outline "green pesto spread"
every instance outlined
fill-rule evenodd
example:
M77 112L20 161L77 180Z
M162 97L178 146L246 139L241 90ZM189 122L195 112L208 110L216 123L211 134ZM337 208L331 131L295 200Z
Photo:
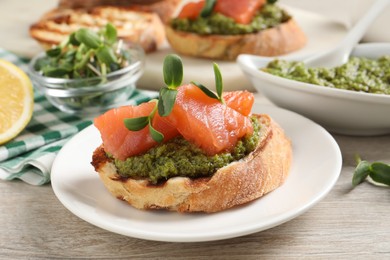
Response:
M231 18L218 13L213 13L208 17L198 17L196 20L176 18L172 19L171 24L172 28L176 30L195 33L205 35L213 34L228 35L232 35L254 33L269 28L274 27L289 20L291 17L284 10L273 4L265 4L257 13L250 24L243 24L237 23Z
M177 137L167 142L150 149L147 153L129 158L124 161L116 159L114 161L119 174L123 177L140 178L145 178L150 179L151 183L156 184L160 182L176 176L190 177L193 178L210 176L218 169L232 162L240 159L246 156L255 149L259 141L259 133L260 125L256 117L251 117L254 133L250 136L246 136L239 140L233 150L229 152L224 152L211 156L206 155L202 150L187 141L181 137Z
M298 81L334 88L370 93L383 94L390 94L390 55L383 56L378 59L372 59L357 57L350 58L348 62L338 67L330 68L306 68L303 62L292 62L281 60L275 60L269 63L266 68L262 68L262 70L271 74L282 77Z

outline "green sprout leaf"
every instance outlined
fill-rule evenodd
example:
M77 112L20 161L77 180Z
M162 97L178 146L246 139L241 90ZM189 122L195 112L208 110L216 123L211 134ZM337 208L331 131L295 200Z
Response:
M380 184L384 184L390 186L390 165L380 162L375 162L371 164L370 163L366 161L362 161L358 155L357 154L356 159L356 160L358 164L354 172L353 178L352 181L352 185L355 186L361 183L369 176L374 182L374 184L378 183Z
M94 50L90 49L92 50L87 50L87 47L85 45L81 45L77 48L75 56L76 60L81 60L86 58L84 57L89 55L86 55L86 53L94 51ZM89 60L89 57L88 58Z
M354 173L352 181L352 185L355 186L356 186L361 183L366 179L370 172L370 163L369 163L366 161L360 161L355 170Z
M222 77L218 64L214 63L213 66L215 77L215 81L217 94L222 103L224 102L222 102L223 84Z
M149 117L147 116L143 116L145 117L129 118L124 119L124 123L127 129L131 130L132 131L137 131L141 130L147 126L149 122Z
M211 14L216 3L216 0L206 0L205 3L205 4L203 8L200 13L200 16L204 18L205 18L211 15Z
M55 67L46 67L42 69L43 73L48 77L53 77L55 78L64 76L68 74L73 68L71 64L69 63L64 62L60 64L59 64Z
M273 4L277 2L277 0L267 0L268 5L269 4Z
M38 59L36 63L34 65L34 69L37 71L42 71L44 74L44 70L48 68L51 68L51 60L49 59Z
M222 96L223 92L223 87L222 76L219 67L215 62L213 65L215 77L215 81L216 89L217 94L216 94L203 85L199 83L192 81L191 83L193 84L203 91L206 95L210 97L218 100L223 104L225 103Z
M213 92L203 85L199 83L192 81L191 83L198 87L201 90L208 96L215 99L219 100L218 96Z
M151 137L157 142L162 142L164 138L164 135L160 132L155 129L152 124L153 118L157 110L157 106L155 106L151 113L147 116L140 117L134 118L128 118L124 119L124 123L127 129L131 131L138 131L143 129L147 126L148 126Z
M77 61L76 62L74 65L74 69L77 70L81 69L81 68L85 67L88 62L90 58L94 53L94 50L90 50L86 53L82 54L80 54L81 58L81 60ZM79 53L76 53L76 57L77 55Z
M117 40L117 31L115 27L110 23L108 23L105 28L105 30L104 32L107 43L110 45L114 44Z
M66 75L70 71L65 68L49 68L44 70L45 75L48 77L58 78L63 76Z
M57 47L50 49L46 51L47 56L52 57L56 57L60 56L60 55L62 51L60 47Z
M96 55L98 59L101 63L106 63L109 67L111 63L116 63L118 62L114 52L113 49L107 46L100 46L96 52Z
M70 34L69 39L69 43L75 46L79 46L80 44L81 43L77 40L75 35L76 35L75 31L74 33Z
M370 174L370 177L375 181L379 183L385 184L389 186L390 186L390 166L380 162L375 162L371 164L371 168L372 170Z
M164 136L161 132L158 131L153 127L151 121L153 120L149 120L149 130L151 135L153 139L154 140L159 143L163 142Z
M160 89L159 94L158 111L161 116L168 116L171 112L175 103L176 98L177 94L177 90L175 89L170 89L166 87Z
M81 28L75 33L75 37L77 41L84 44L88 47L93 49L97 49L102 43L97 33L94 32L85 28Z
M163 65L163 71L164 81L168 88L176 88L181 85L183 78L183 65L181 59L178 55L172 54L170 54L165 57Z

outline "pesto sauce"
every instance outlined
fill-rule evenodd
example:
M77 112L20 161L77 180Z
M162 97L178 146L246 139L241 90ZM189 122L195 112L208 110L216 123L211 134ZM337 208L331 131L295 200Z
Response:
M217 170L234 161L241 159L246 156L256 148L260 138L259 134L260 124L256 118L252 116L253 132L252 136L247 136L238 141L236 145L232 151L220 153L213 156L206 155L201 149L190 143L181 137L177 137L165 143L158 145L142 155L130 157L124 161L116 159L113 161L119 173L122 177L143 178L147 178L154 184L168 179L172 177L180 176L193 178L210 176Z
M193 32L198 34L207 35L211 34L230 35L244 34L253 33L276 26L287 21L291 18L284 10L273 4L265 4L255 16L250 24L241 24L237 23L231 18L218 13L213 13L208 17L198 17L196 20L176 18L172 19L171 24L172 28L176 30L188 32Z
M269 63L266 68L261 69L268 73L278 76L294 80L328 87L355 91L379 94L390 94L390 55L383 56L378 59L371 59L359 57L351 57L348 62L338 67L330 68L306 68L303 62L295 62L280 60L275 60Z

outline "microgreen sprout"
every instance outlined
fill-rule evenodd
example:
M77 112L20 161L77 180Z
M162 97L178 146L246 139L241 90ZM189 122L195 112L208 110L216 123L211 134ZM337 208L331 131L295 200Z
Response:
M46 51L46 56L39 59L35 65L35 70L39 71L42 75L49 77L75 79L79 78L102 77L103 83L107 74L127 66L129 61L124 50L121 49L122 41L118 40L116 27L109 23L97 32L86 28L81 28L73 33L58 45Z
M161 116L166 116L170 114L173 108L176 99L177 93L177 88L181 85L183 78L183 66L181 58L178 55L172 54L166 56L164 60L163 69L164 82L167 86L160 89L159 94L158 111Z
M154 128L152 124L153 118L157 110L157 106L155 106L151 113L147 116L140 117L134 118L128 118L124 119L124 123L127 129L131 130L132 131L138 131L143 129L147 126L149 127L149 131L153 139L157 142L162 142L164 137L163 134L158 131ZM158 102L157 100L153 100L150 102Z
M157 103L152 112L147 116L124 119L124 123L127 128L132 131L138 131L143 129L148 125L150 133L153 139L158 142L162 142L164 138L163 134L155 129L152 124L155 113L158 111L160 116L168 116L173 109L178 91L178 87L182 84L183 76L183 66L181 58L177 55L171 54L165 57L163 64L163 75L166 86L161 88L159 92L159 100L152 101ZM213 65L215 77L216 93L199 83L191 82L208 96L218 100L223 104L225 103L222 96L223 90L222 76L218 66L215 62Z
M215 77L215 82L216 94L203 85L199 83L192 81L191 83L193 84L202 90L206 95L210 97L218 100L223 104L225 103L222 96L223 92L223 84L222 77L218 64L214 63L213 62L213 66Z
M378 183L390 186L390 165L385 163L379 162L370 163L366 161L361 159L357 154L356 157L357 166L355 169L352 181L352 186L356 186L364 181L368 177L372 178L374 184Z
M178 55L172 54L166 56L164 60L163 67L163 71L164 81L166 86L161 88L159 94L159 100L155 102L157 103L156 106L150 114L150 116L127 119L125 119L125 125L129 130L136 131L140 130L149 125L150 134L154 140L158 142L162 142L164 138L164 135L152 127L153 118L157 110L161 116L168 116L171 112L175 103L176 98L177 94L177 88L181 85L183 78L183 67L181 59Z
M206 0L203 8L200 13L200 16L204 18L210 16L216 3L216 0Z

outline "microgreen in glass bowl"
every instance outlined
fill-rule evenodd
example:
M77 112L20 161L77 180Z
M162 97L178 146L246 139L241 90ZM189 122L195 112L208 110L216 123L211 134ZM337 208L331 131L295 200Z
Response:
M92 114L101 112L125 102L134 91L136 82L143 73L144 59L144 51L139 45L129 43L125 44L117 38L117 33L114 25L108 24L96 32L89 29L82 28L69 35L69 37L60 44L34 57L29 64L29 74L36 88L43 93L52 104L61 110L70 113Z

